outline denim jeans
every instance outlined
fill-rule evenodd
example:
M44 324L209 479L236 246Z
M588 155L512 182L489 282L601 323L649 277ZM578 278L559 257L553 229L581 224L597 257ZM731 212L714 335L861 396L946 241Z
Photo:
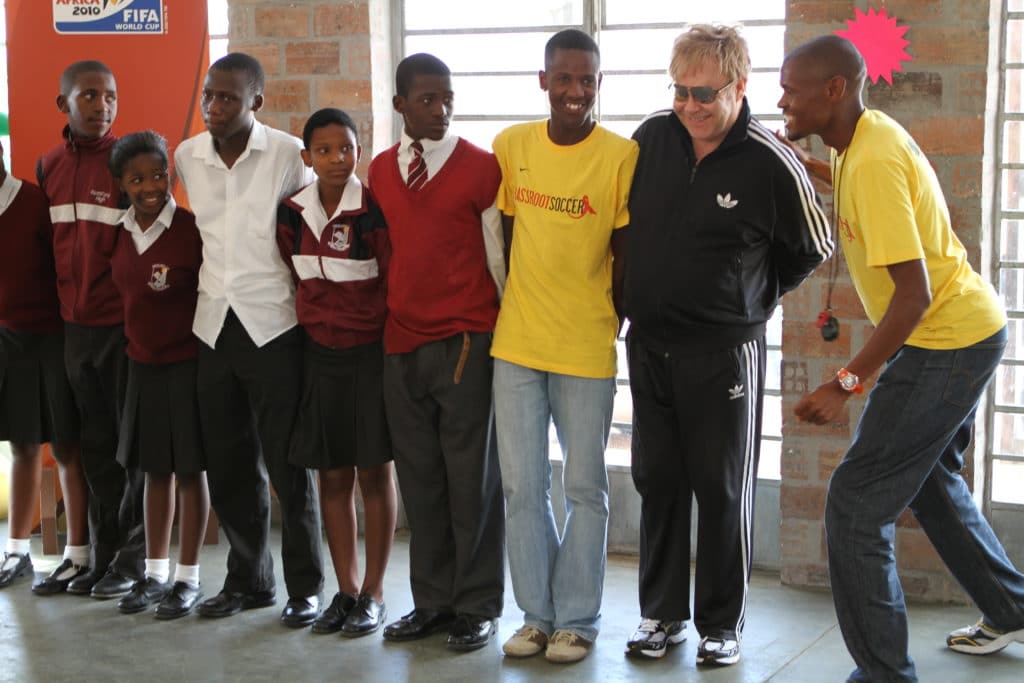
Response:
M980 609L989 624L1000 629L1024 628L1024 576L1013 567L995 534L975 504L968 487L959 474L963 467L963 455L970 442L977 405L999 362L1007 339L1006 329L972 346L955 350L929 350L905 345L889 362L868 399L851 446L832 477L828 493L825 520L833 598L844 640L858 668L850 676L853 681L917 681L915 668L908 652L907 614L893 551L896 518L909 506L947 567Z
M604 455L611 421L615 384L614 378L592 379L541 371L495 359L494 384L499 460L506 503L506 540L515 600L524 613L524 623L548 633L561 629L572 631L592 641L597 637L605 570L608 510L608 484ZM564 456L563 477L566 513L564 529L557 529L551 502L551 468L548 457L549 425L553 419Z

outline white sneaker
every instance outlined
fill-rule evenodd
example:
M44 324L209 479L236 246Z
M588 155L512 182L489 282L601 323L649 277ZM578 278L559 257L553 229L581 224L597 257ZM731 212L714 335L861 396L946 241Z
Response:
M947 637L946 642L949 648L958 652L977 655L984 655L1000 651L1012 642L1024 642L1024 629L1004 632L989 626L981 619L976 624L952 631Z
M666 621L644 618L631 637L627 642L626 654L635 654L655 658L661 658L666 654L668 645L674 645L686 641L686 621Z
M545 656L548 661L559 663L571 663L579 661L585 658L593 646L593 642L572 631L564 630L556 630L549 641L546 651Z
M504 644L502 648L505 655L518 658L532 657L545 650L548 643L548 636L542 631L532 626L524 625L515 632Z
M740 656L738 641L731 639L705 637L700 641L696 658L696 664L732 665L739 661Z

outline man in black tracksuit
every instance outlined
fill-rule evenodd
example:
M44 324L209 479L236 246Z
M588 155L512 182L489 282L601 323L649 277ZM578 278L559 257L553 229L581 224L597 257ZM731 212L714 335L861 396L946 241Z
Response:
M676 40L670 72L675 82L674 108L649 115L634 134L641 150L631 192L624 310L630 322L627 344L634 417L632 474L642 500L639 596L643 621L628 643L628 653L662 657L667 645L684 641L689 609L690 516L693 494L699 507L694 621L701 638L696 663L727 665L738 661L751 561L754 489L759 454L765 359L765 326L782 295L799 285L833 250L828 222L803 166L792 152L751 115L744 94L750 64L745 42L732 28L696 26Z

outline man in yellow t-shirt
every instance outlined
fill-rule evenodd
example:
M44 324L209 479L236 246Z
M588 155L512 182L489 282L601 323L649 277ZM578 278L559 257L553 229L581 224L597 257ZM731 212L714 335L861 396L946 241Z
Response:
M550 97L550 119L513 126L498 134L493 147L504 177L497 201L503 216L510 271L492 345L497 438L506 505L508 554L516 602L524 613L524 624L503 647L507 656L527 657L544 652L550 661L571 662L585 658L597 636L604 575L608 503L608 486L604 457L614 398L622 266L620 246L628 217L627 200L637 156L637 145L598 126L591 116L600 80L598 47L588 35L574 29L556 33L547 44L540 84ZM551 470L548 458L548 426L553 419L564 454L565 527L557 529L550 500Z
M984 614L977 624L950 632L946 644L958 653L987 654L1024 640L1024 575L1015 569L959 474L971 438L976 409L1007 343L1006 318L994 292L967 263L965 250L951 229L948 211L935 173L909 134L887 115L864 108L861 97L865 73L864 60L851 43L834 35L804 43L786 58L780 75L784 94L780 101L790 141L817 133L834 151L832 178L837 224L849 270L875 331L846 367L799 402L794 411L799 419L820 424L833 422L843 413L849 394L862 392L861 379L883 370L866 404L852 444L830 480L825 519L833 597L844 640L857 666L849 681L917 681L914 665L907 651L907 615L893 554L894 523L909 506L943 560ZM808 159L808 168L822 168Z

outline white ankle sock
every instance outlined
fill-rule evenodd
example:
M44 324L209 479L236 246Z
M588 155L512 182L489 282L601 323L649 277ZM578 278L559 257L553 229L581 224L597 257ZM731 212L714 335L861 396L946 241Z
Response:
M75 546L69 544L65 546L63 559L69 559L75 565L79 567L87 567L89 563L89 545Z
M6 552L11 553L16 553L22 555L29 555L30 551L30 539L17 539L8 537L6 544Z
M169 558L155 559L146 558L145 563L145 576L156 580L161 583L166 583L169 577L170 567Z
M199 565L184 565L179 563L176 567L174 580L183 582L194 588L199 588L200 582Z

